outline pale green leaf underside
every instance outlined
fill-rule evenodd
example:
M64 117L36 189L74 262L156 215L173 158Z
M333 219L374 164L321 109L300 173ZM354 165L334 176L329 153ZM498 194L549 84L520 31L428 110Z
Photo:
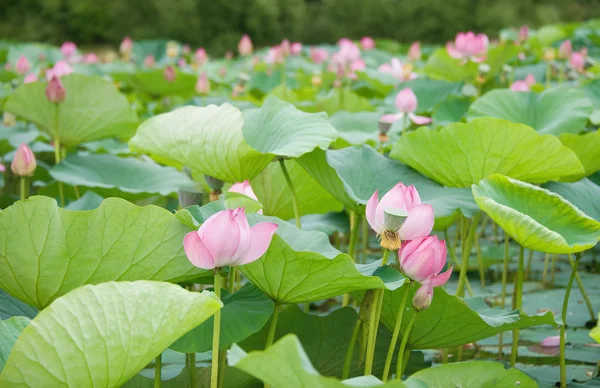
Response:
M241 111L227 103L220 106L211 105L204 107L187 106L153 117L142 123L129 143L132 150L145 153L181 165L186 166L195 171L232 183L254 178L273 160L273 155L264 155L250 147L246 142L242 133L244 122Z
M568 183L564 182L550 182L544 185L543 187L553 192L558 194L584 212L585 214L599 222L600 222L600 187L590 180L585 178L577 182Z
M545 189L500 175L493 175L472 187L474 198L481 209L485 212L515 240L524 247L542 252L553 253L570 253L579 252L595 246L600 237L600 223L591 218L560 196Z
M41 81L22 85L10 96L5 105L5 110L37 124L53 138L58 138L63 146L75 146L85 142L92 141L114 136L130 136L138 122L137 116L130 107L128 100L124 95L120 94L115 85L99 77L93 77L72 73L61 78L66 90L66 99L58 105L58 130L56 118L56 104L49 101L45 95L46 82Z
M583 173L583 168L576 155L552 135L540 135L528 126L494 118L481 118L467 123L455 123L436 131L423 127L401 138L394 146L390 156L400 160L430 178L446 186L453 187L467 187L494 173L498 173L532 183L544 183L550 180L557 180L565 176Z
M4 320L0 320L0 372L2 371L9 355L17 339L26 326L30 323L30 318L17 316Z
M58 297L85 284L94 284L114 280L147 280L180 281L197 277L205 272L191 265L183 250L183 238L191 229L180 223L176 217L166 210L152 205L140 207L118 198L111 198L103 201L99 208L88 211L70 211L59 208L53 198L36 196L24 201L20 201L0 212L0 286L10 294L33 306L44 308Z
M82 287L58 299L38 315L25 329L17 341L0 377L0 385L14 387L117 387L123 384L150 362L177 338L205 320L221 307L221 301L212 293L207 291L200 293L190 292L176 285L151 281L112 282Z

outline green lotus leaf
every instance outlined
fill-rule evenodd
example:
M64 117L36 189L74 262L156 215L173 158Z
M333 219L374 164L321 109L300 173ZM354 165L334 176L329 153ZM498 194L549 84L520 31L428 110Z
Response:
M468 98L462 98L452 97L442 101L434 107L432 118L434 127L445 126L462 121L470 106L471 102Z
M207 273L191 265L183 251L183 238L191 229L183 225L170 211L154 206L139 207L119 198L105 199L98 209L87 211L71 211L59 208L55 200L47 197L35 196L27 200L17 202L0 213L0 287L13 296L35 307L44 308L58 297L85 284L94 284L114 280L158 280L175 282L193 279Z
M46 82L36 82L20 85L8 99L5 105L5 110L34 123L54 139L58 139L63 146L76 146L82 143L115 136L128 137L132 135L138 122L137 115L131 109L127 98L119 92L113 84L99 77L92 77L74 73L62 77L61 79L66 90L66 99L58 105L48 100L45 94Z
M435 105L447 99L451 95L457 95L460 93L462 86L462 82L450 82L442 80L420 78L408 81L402 83L390 93L386 100L386 104L390 106L395 110L395 98L399 91L405 88L409 88L412 89L418 99L417 112L427 112L432 110Z
M180 71L174 65L175 77L172 81L168 81L164 76L165 69L159 69L147 71L139 71L131 75L131 80L135 87L139 88L140 90L153 96L170 96L177 95L188 96L194 94L197 77L191 74Z
M469 62L465 64L461 64L461 61L450 56L444 47L436 50L429 57L426 64L423 69L424 74L433 79L445 80L452 82L457 82L470 80L474 80L478 73L477 63Z
M497 174L481 181L478 185L473 185L472 189L475 200L481 209L511 236L516 241L524 247L542 252L562 254L579 252L595 246L600 237L600 223L584 213L559 195L542 188Z
M574 151L584 168L586 177L600 170L600 131L596 131L580 135L568 133L561 134L559 138L563 144ZM582 175L576 175L573 180L579 179L583 177Z
M488 92L473 103L469 109L468 118L470 120L482 117L494 117L528 125L541 133L557 135L566 132L577 133L584 128L592 112L592 103L581 90L565 88L551 89L538 94L533 92L519 92L506 89L495 89Z
M374 145L379 141L379 137L378 122L381 114L377 112L362 112L352 113L343 111L339 111L331 116L330 121L338 132L338 140L334 143L337 149L348 145L361 145L367 143Z
M339 111L345 111L353 113L367 111L374 111L375 109L367 99L358 95L350 90L345 88L340 90L334 89L325 96L321 98L318 98L315 104L310 106L302 106L301 109L308 112L324 112L331 115Z
M39 314L23 331L16 342L0 377L0 385L15 387L49 386L56 387L75 387L94 386L117 387L122 385L156 357L176 339L208 318L223 305L212 292L190 292L176 285L151 281L111 282L96 285L86 285L56 300Z
M2 371L7 360L17 339L26 326L30 323L30 318L17 316L4 320L0 320L0 372Z
M0 320L4 320L16 316L21 316L29 318L34 318L37 314L37 309L36 309L17 299L7 293L4 290L0 289Z
M558 194L581 210L587 215L600 222L600 187L588 179L583 179L579 181L571 183L559 182L550 182L544 185L544 188Z
M228 104L219 106L211 105L204 107L187 106L151 118L140 125L136 134L129 143L132 150L149 154L162 160L186 166L195 171L232 183L254 178L272 161L274 155L264 155L250 147L246 142L242 133L244 122L241 111Z
M550 180L557 180L565 176L583 173L583 168L576 155L552 135L541 135L528 126L494 118L482 118L466 123L455 123L436 131L423 127L402 137L394 146L390 156L400 160L430 178L446 186L453 187L468 187L495 173L505 174L511 177L533 183L544 183Z

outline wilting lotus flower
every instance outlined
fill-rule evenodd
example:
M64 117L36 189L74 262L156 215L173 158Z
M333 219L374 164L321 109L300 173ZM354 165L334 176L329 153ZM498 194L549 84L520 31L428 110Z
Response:
M322 63L326 60L328 56L328 52L326 49L322 48L311 48L310 52L312 61L317 64L321 64Z
M198 65L200 66L204 65L207 61L208 59L206 51L204 48L200 48L196 50L195 55L195 59Z
M472 32L468 32L466 33L458 33L455 39L454 43L449 42L446 46L446 50L450 56L456 59L461 59L464 64L469 60L478 63L483 62L486 58L489 39L485 34L476 34Z
M133 47L133 40L128 36L126 36L122 41L120 44L119 51L122 53L129 53L132 51Z
M17 61L16 64L15 68L16 72L23 75L27 73L31 67L31 66L28 60L25 56L21 55Z
M24 77L24 84L26 84L38 81L38 77L36 73L31 73Z
M69 74L74 72L74 70L69 64L69 63L63 60L58 60L55 64L52 69L48 69L46 72L46 77L49 81L53 76L57 77L61 77Z
M403 183L399 183L386 193L380 201L378 199L378 190L374 193L367 203L366 208L366 217L369 224L374 231L378 234L381 239L381 246L391 250L398 249L401 245L401 240L411 240L427 236L433 228L434 218L433 208L427 204L422 204L418 193L416 189L413 185L406 187Z
M210 92L210 82L206 73L202 73L198 78L195 87L196 92L200 94L209 94Z
M373 50L375 47L375 41L370 37L366 36L362 38L360 42L363 49L366 50Z
M585 66L586 60L585 55L580 52L575 52L571 54L570 63L577 72L581 73L585 72Z
M164 75L165 79L169 82L173 82L174 81L176 77L176 73L174 67L172 66L167 66L164 71Z
M247 56L252 54L253 52L253 45L250 37L246 34L244 34L241 38L238 44L238 51L241 56Z
M540 344L541 347L558 347L560 344L560 335L556 335L558 336L549 336L544 339Z
M253 190L248 180L243 181L245 182L239 182L232 185L228 191L230 192L234 192L246 195L248 197L257 201L258 201L258 199ZM262 209L258 211L258 214L263 214Z
M13 160L11 164L11 169L14 174L18 176L28 176L32 175L36 168L36 160L34 154L27 144L23 143L17 148Z
M194 231L187 234L184 239L184 249L188 258L194 266L204 269L209 269L248 264L256 260L264 254L268 248L278 225L274 223L265 222L249 227L243 207L232 210L224 210L215 214L202 224L198 231Z
M409 64L404 66L401 61L397 58L392 58L391 64L383 64L379 66L378 71L390 74L400 82L416 78L416 73L412 72L412 66Z
M98 56L94 53L88 53L83 56L83 63L89 64L93 64L98 63Z
M51 76L53 77L48 81L48 85L46 86L45 93L48 100L54 103L59 103L65 100L66 96L66 90L61 82L59 77L55 76Z
M408 51L408 59L413 62L420 60L422 56L421 50L419 42L415 42L413 43L412 43Z
M384 122L391 123L403 118L407 114L411 121L418 125L423 125L431 122L431 118L416 115L413 113L417 108L417 98L411 88L406 88L401 90L396 97L395 102L396 108L401 112L396 114L389 114L382 116L380 120Z
M564 40L559 47L558 54L559 58L564 59L568 59L571 57L572 51L572 44L570 40Z
M156 61L154 56L150 55L149 55L144 58L144 67L151 68L155 65Z
M60 48L61 53L67 58L71 57L72 56L76 53L77 49L77 47L75 43L67 41L62 44Z

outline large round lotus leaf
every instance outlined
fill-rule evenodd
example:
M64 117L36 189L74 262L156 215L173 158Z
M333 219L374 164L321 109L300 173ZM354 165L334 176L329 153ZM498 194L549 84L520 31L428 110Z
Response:
M165 78L164 69L155 69L157 70L145 71L139 71L131 75L131 79L135 87L139 88L142 91L156 97L177 95L188 96L195 93L195 85L197 80L196 76L175 69L175 78L169 81Z
M35 123L54 139L58 139L63 146L76 146L82 143L114 136L125 137L131 136L138 122L137 115L132 110L126 97L120 93L113 84L99 77L92 77L74 73L61 77L62 81L66 90L66 98L60 105L49 101L44 93L48 82L35 82L19 86L6 102L4 109L22 118Z
M331 116L330 121L338 132L338 139L335 144L341 143L340 146L353 145L360 145L368 143L375 145L379 140L378 121L382 114L375 112L364 112L352 113L343 111L339 111Z
M551 89L539 94L532 92L519 92L506 89L496 89L487 93L475 101L469 108L468 119L472 120L481 117L494 117L528 125L541 133L557 135L566 132L577 133L584 128L592 112L592 103L581 90L565 88Z
M288 102L284 102L273 96L268 96L261 108L245 111L244 118L243 135L249 145L262 153L290 157L298 157L316 148L327 149L332 142L337 138L337 130L329 123L327 114L321 113L310 114L300 111Z
M59 208L55 200L47 197L36 196L26 200L17 202L0 213L0 287L19 299L35 307L44 308L58 297L85 284L94 284L114 280L156 280L177 282L197 278L206 272L191 265L183 250L183 238L191 229L183 225L170 211L154 206L140 207L118 198L107 199L97 209L89 211L71 211Z
M581 210L589 216L600 222L600 186L588 179L583 179L577 182L568 183L564 182L549 182L543 187L558 194Z
M579 159L583 166L585 171L585 176L588 176L600 170L600 130L579 135L576 134L566 133L561 134L559 138L563 144L573 150ZM583 176L574 176L575 180Z
M595 246L600 237L600 223L591 218L559 195L542 188L497 174L489 177L478 184L472 186L473 195L478 205L486 213L515 240L525 248L548 253L570 253L579 252Z
M208 318L223 305L212 292L190 292L176 285L151 281L131 282L113 282L84 286L58 299L40 313L23 331L16 342L0 377L0 386L21 387L120 387L155 358L176 339Z
M473 80L478 74L477 64L470 62L465 64L461 64L460 60L451 57L447 52L445 48L441 48L434 51L432 55L429 57L427 62L422 71L430 78L456 82L469 80Z
M18 316L17 317L13 317L6 320L0 320L0 372L2 371L9 355L18 337L26 326L30 323L30 318Z
M204 107L186 106L164 114L157 115L142 123L130 143L130 148L135 151L143 152L178 165L184 165L195 171L229 182L239 182L256 177L269 163L274 155L262 154L249 146L246 142L242 133L244 122L241 111L228 104L219 106L211 105Z
M420 78L401 83L397 88L392 91L386 99L386 104L392 107L395 107L395 98L399 91L406 88L410 88L415 94L418 101L417 108L417 112L424 112L431 111L435 105L442 101L446 100L449 95L456 95L460 93L462 86L462 82L450 82L439 80Z
M455 123L436 131L423 127L402 137L393 147L390 156L400 160L430 178L444 185L452 187L467 187L494 173L498 173L532 183L542 183L552 180L558 180L562 177L582 173L583 168L574 152L562 144L556 137L549 135L541 135L528 126L494 118L481 118L468 123Z

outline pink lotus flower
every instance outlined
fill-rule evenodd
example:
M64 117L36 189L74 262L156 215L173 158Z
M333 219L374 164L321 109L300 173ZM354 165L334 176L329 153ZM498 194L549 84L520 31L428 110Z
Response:
M75 43L67 41L68 42L65 42L61 45L60 50L64 57L68 58L72 56L76 53L77 49L77 47Z
M195 57L196 63L200 66L204 65L207 61L208 59L206 51L204 48L198 48L195 53Z
M530 73L526 76L525 81L529 86L533 86L536 82L534 75L531 73Z
M243 194L252 199L256 201L258 201L258 199L253 190L248 180L243 181L245 182L239 182L232 185L228 191L229 192L233 192ZM263 214L262 209L258 211L258 214Z
M238 44L238 51L241 56L247 56L252 54L253 52L253 45L250 37L246 34L244 34L241 38Z
M290 48L290 54L294 56L296 56L301 55L303 46L302 44L298 42L293 42L295 43L291 43Z
M528 92L531 90L530 87L525 80L517 80L519 81L515 81L510 87L510 90L520 92Z
M83 56L83 63L89 64L93 64L98 63L98 56L94 53L88 53Z
M310 52L312 61L317 64L320 64L324 62L328 57L328 52L326 49L322 48L311 48Z
M184 44L182 47L182 52L184 55L188 55L191 51L191 48L189 44Z
M31 66L28 60L25 56L21 55L17 61L16 64L15 68L16 72L22 75L26 74L29 70L30 70Z
M129 53L132 51L133 47L133 40L128 36L126 36L122 41L120 44L119 51L122 53Z
M572 44L570 40L564 40L559 47L558 52L558 57L562 59L566 59L570 58L571 55L573 50L572 49Z
M283 51L280 46L272 46L268 51L264 59L265 63L270 64L280 64L284 62L285 58Z
M164 71L164 75L165 79L169 82L173 82L175 80L176 76L176 72L173 66L167 66Z
M541 347L558 347L560 344L560 335L556 335L558 336L549 336L544 339L540 344Z
M179 58L178 61L178 66L179 68L183 68L187 66L187 62L186 62L185 58Z
M149 55L145 57L144 62L144 67L150 68L154 67L154 66L156 63L155 57L151 55Z
M23 82L26 84L38 81L38 77L36 73L31 73L26 76L25 77Z
M48 100L54 103L59 103L65 100L66 96L66 90L61 82L59 77L55 76L51 76L53 77L48 81L48 85L46 86L45 93Z
M284 57L289 55L291 50L291 46L289 41L288 39L284 39L280 44L279 47L281 52Z
M524 42L528 39L529 31L529 27L526 25L524 25L520 27L518 35L518 40L516 41L520 44Z
M55 63L55 64L52 69L47 70L46 73L46 77L49 81L52 77L61 77L69 74L74 72L74 70L69 64L69 63L64 60L60 60Z
M410 240L425 237L431 232L434 222L434 214L431 205L421 203L420 197L416 189L413 185L407 187L403 184L399 183L386 193L380 201L378 199L378 190L374 193L367 203L366 208L366 217L368 222L371 227L381 238L381 245L387 249L398 249L400 245L400 240ZM401 212L407 217L399 228L395 225L391 225L390 217L386 215L386 211Z
M204 269L212 269L227 266L243 265L251 263L261 257L267 250L278 225L274 223L266 222L257 224L250 228L243 208L238 208L234 210L223 210L213 215L196 231L191 232L186 235L183 242L186 255L194 266Z
M416 78L416 73L412 72L412 65L403 65L401 61L397 58L392 58L391 64L382 64L378 69L379 72L390 74L399 81L402 82L412 79Z
M195 87L196 92L200 94L209 94L210 92L210 82L206 73L202 73L198 78Z
M403 118L407 114L411 121L418 125L424 125L431 122L431 118L415 115L414 112L417 108L417 98L411 88L406 88L401 90L396 97L395 102L396 108L401 112L396 114L389 114L382 116L380 120L384 122L391 123Z
M346 65L347 65L360 59L361 55L359 47L352 41L348 39L341 39L339 43L339 51L335 53L332 57L332 61Z
M420 60L422 56L421 50L419 42L415 42L413 43L412 43L408 51L408 59L413 62Z
M580 73L584 73L585 71L585 67L586 59L584 55L580 52L575 52L571 54L570 63L576 71Z
M469 60L478 63L483 62L486 58L489 40L485 34L476 34L472 32L468 32L466 33L458 33L455 39L454 43L449 42L446 46L446 50L450 56L456 59L461 59L464 64Z
M369 51L369 50L373 50L375 47L375 41L370 37L366 36L362 38L360 42L363 49Z
M27 144L23 143L17 148L13 160L11 164L11 169L14 174L18 176L28 176L32 175L36 168L36 162L35 155Z

